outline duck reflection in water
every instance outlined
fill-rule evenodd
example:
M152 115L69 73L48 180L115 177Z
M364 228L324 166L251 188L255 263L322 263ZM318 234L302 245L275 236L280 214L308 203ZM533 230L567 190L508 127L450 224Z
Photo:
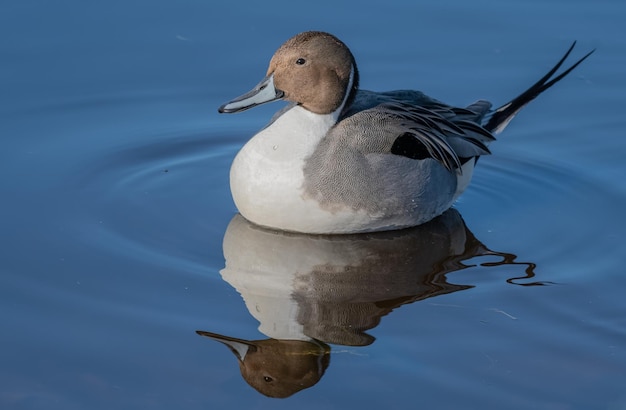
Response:
M515 261L515 255L492 251L475 238L465 225L458 211L451 209L439 217L423 225L407 230L353 235L307 235L274 231L255 226L237 214L228 226L223 243L225 267L221 272L222 277L241 294L250 313L260 322L259 331L269 338L264 340L246 340L204 331L196 332L224 344L236 355L244 380L265 396L284 398L314 385L321 379L330 361L330 344L353 346L367 346L376 340L367 331L377 326L383 316L402 305L466 289L474 286L448 283L446 274L474 266L467 260L480 256L498 256L501 260L481 264L485 266L516 264L526 267L524 276L507 280L512 283L519 279L534 277L534 264ZM523 285L542 285L539 281Z

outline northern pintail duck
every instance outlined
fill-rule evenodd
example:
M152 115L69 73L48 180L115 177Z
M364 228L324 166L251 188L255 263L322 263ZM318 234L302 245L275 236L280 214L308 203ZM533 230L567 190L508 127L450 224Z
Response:
M311 31L298 34L283 44L272 57L265 78L249 92L221 106L219 113L239 112L267 102L281 99L292 102L275 115L268 125L247 142L234 159L230 174L231 191L237 208L245 218L256 224L281 230L309 233L355 233L399 229L427 222L447 210L468 186L478 157L490 153L488 146L523 106L564 77L591 54L593 50L556 77L552 78L574 47L575 42L560 60L545 76L516 98L493 111L489 101L480 100L464 108L449 106L418 91L406 90L375 92L358 89L359 75L354 57L346 45L330 33Z

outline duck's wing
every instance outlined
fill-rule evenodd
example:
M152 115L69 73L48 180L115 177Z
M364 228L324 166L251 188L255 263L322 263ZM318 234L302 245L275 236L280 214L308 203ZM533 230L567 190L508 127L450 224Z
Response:
M487 144L495 138L477 123L489 109L490 105L486 102L478 102L467 108L454 108L432 100L422 100L422 105L417 105L403 97L411 96L410 92L400 95L383 94L384 101L376 106L353 113L342 120L329 133L328 138L356 145L358 150L365 153L379 152L403 156L417 160L431 158L439 162L449 170L460 169L465 159L472 158L490 153Z

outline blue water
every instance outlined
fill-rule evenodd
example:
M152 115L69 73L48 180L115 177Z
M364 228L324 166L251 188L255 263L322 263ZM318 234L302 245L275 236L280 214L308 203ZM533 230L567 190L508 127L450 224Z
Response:
M626 387L625 162L626 31L623 24L626 6L616 1L444 1L431 4L363 1L356 6L334 2L231 2L165 1L103 2L27 0L0 4L0 184L2 245L0 249L0 409L388 408L626 409ZM281 107L279 103L228 116L217 114L217 106L248 90L262 78L272 52L291 35L309 29L331 31L350 46L359 64L363 89L416 88L450 104L464 105L482 97L502 104L542 76L575 39L577 57L596 47L597 52L560 83L525 109L492 147L493 155L480 160L469 190L445 217L417 230L368 238L314 238L261 231L237 218L228 187L228 168L239 147Z

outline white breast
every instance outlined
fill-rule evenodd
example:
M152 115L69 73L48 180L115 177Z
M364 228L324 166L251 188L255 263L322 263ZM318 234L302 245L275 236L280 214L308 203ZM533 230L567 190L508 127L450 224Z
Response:
M241 214L249 220L260 225L286 230L315 232L332 231L332 224L341 223L341 215L333 214L321 209L318 203L310 199L305 199L302 194L304 161L313 151L319 142L335 122L335 114L317 115L297 106L284 114L268 127L256 134L238 153L232 165L230 175L231 191L236 205ZM345 216L354 219L354 213Z

